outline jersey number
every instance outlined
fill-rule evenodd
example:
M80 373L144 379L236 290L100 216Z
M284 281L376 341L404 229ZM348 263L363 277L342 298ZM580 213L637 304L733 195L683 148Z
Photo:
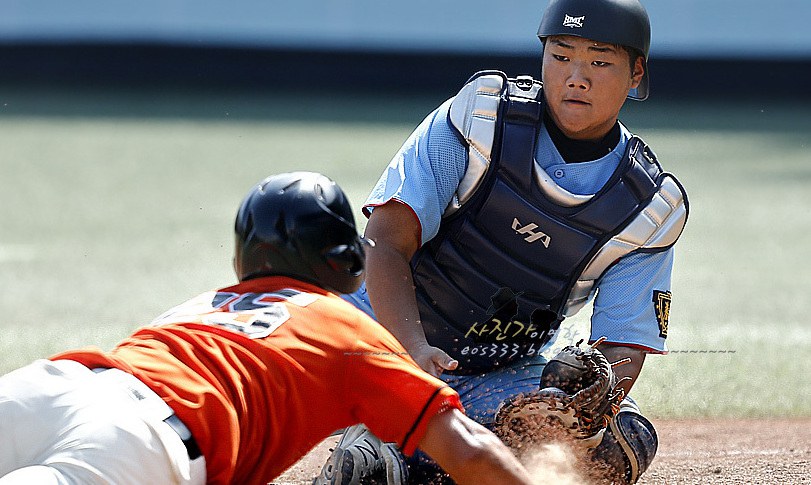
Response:
M223 292L205 294L173 309L153 321L153 325L199 321L205 324L218 326L239 332L251 338L256 339L267 337L290 318L290 314L283 301L303 307L308 305L318 299L315 295L290 289L285 289L270 293L241 293Z

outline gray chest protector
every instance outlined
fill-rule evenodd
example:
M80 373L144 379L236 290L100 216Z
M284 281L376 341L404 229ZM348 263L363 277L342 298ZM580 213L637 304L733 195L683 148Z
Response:
M541 351L552 339L562 320L584 306L601 275L615 262L634 251L659 252L671 247L681 234L687 218L688 208L685 192L674 176L663 171L651 149L637 136L630 139L620 164L603 188L594 195L575 195L558 186L534 160L536 144L542 124L543 96L540 83L527 77L510 80L501 72L488 71L476 74L452 101L448 118L468 149L468 168L445 215L438 234L415 253L412 266L421 320L429 343L442 349L461 362L456 373L467 374L489 370Z

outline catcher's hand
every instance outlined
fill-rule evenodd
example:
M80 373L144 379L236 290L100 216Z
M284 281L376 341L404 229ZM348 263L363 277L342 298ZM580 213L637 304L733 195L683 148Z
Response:
M522 442L528 436L536 442L543 435L552 436L537 428L561 427L580 445L586 448L594 448L599 444L606 427L619 408L619 404L624 397L624 391L619 386L611 364L602 353L595 348L605 339L600 339L592 346L581 348L579 344L566 347L547 364L541 377L540 390L531 393L518 395L503 402L496 413L495 428L505 441Z

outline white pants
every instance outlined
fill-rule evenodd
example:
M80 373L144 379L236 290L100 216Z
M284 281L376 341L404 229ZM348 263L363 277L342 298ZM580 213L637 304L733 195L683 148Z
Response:
M0 377L0 485L44 484L75 485L105 484L126 485L160 485L164 484L201 485L205 483L205 463L203 457L191 461L181 439L173 429L162 421L173 412L161 398L132 376L117 370L96 373L76 362L39 360L27 366Z

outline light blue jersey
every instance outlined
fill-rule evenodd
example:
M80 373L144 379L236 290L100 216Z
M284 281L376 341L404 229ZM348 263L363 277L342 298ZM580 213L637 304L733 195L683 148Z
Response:
M368 215L375 207L396 199L412 208L420 224L422 245L438 233L444 211L448 206L467 167L467 151L448 121L449 100L429 115L415 130L392 160L367 199L363 209ZM650 352L666 352L666 329L661 328L656 317L655 295L670 292L673 248L657 253L635 253L624 258L607 270L596 286L597 291L593 293L594 309L591 321L591 340L606 336L607 342L642 348ZM612 152L595 161L568 164L564 162L544 128L540 133L535 156L537 162L558 185L572 193L582 195L594 194L604 186L616 169L623 155L630 133L622 126L620 142ZM347 298L370 313L364 287L358 293Z

